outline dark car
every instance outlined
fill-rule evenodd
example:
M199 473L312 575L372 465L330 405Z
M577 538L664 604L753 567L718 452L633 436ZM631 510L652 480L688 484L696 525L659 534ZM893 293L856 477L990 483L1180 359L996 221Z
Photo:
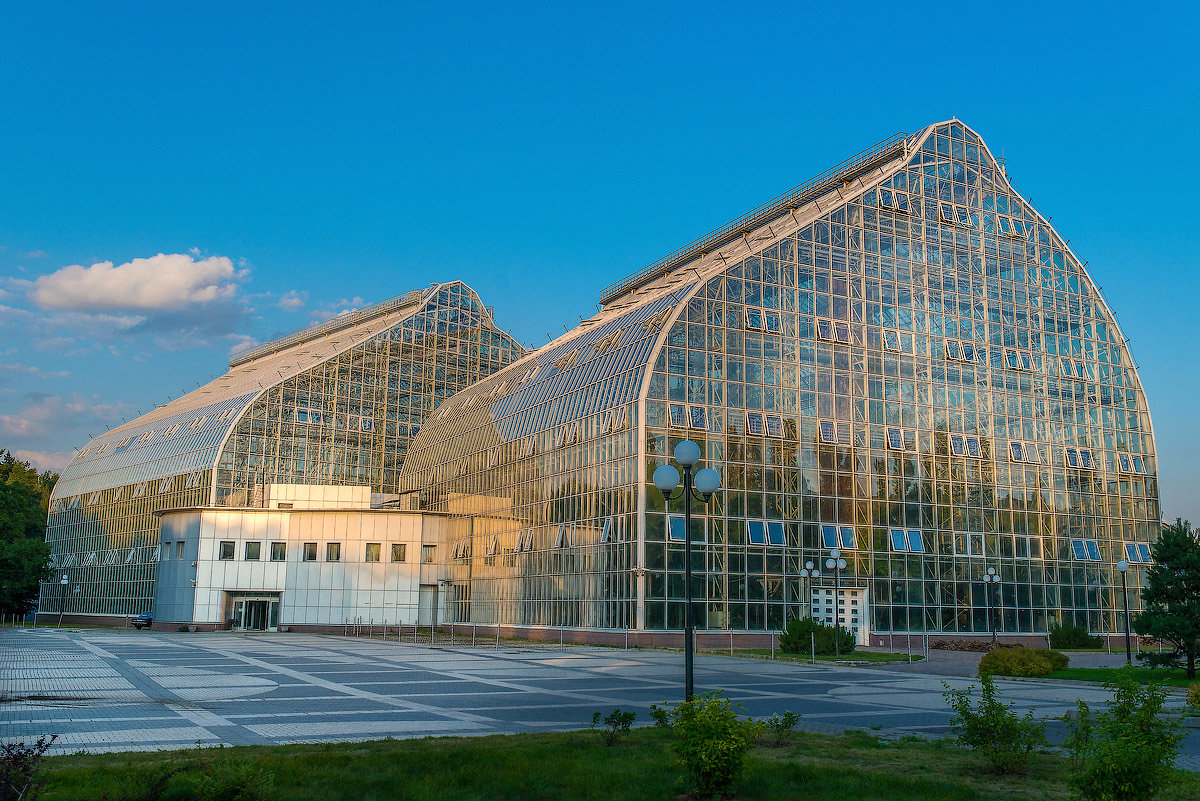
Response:
M135 628L139 630L143 628L152 626L153 620L152 612L145 612L130 618L130 622Z

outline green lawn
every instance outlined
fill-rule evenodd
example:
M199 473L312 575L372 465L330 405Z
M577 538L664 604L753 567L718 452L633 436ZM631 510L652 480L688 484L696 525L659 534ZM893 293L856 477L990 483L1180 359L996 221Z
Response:
M669 735L659 728L636 729L616 746L605 747L596 732L376 741L363 743L232 748L167 752L60 756L48 760L50 783L44 800L145 798L156 774L195 763L236 764L267 772L275 779L272 800L339 801L510 799L517 801L628 800L689 798L685 775L669 748ZM842 801L1000 801L1067 799L1066 760L1054 755L1036 755L1026 776L997 776L986 773L981 758L944 742L886 741L858 732L841 737L795 734L782 746L755 748L735 799L838 799ZM195 794L194 771L183 771L170 781L160 799L183 799ZM1200 797L1200 774L1180 773L1173 797Z
M1178 687L1186 687L1200 679L1187 679L1183 670L1154 669L1141 667L1128 668L1132 677L1141 684L1155 684ZM1126 668L1069 668L1049 673L1046 678L1104 682L1114 681Z
M906 662L910 659L907 653L878 652L857 650L840 656L816 654L817 662L852 661L876 663L897 662ZM753 648L749 649L734 649L732 656L747 656L759 658L771 657L772 651L768 648ZM811 662L811 654L787 654L776 648L774 654L774 659L802 662ZM703 653L718 655L730 655L729 650L715 649L703 649ZM911 656L913 663L922 660L923 656L915 653Z

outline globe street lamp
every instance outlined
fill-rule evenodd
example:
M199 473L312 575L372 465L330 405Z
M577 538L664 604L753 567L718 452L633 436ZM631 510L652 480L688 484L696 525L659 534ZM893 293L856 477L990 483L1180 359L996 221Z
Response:
M834 601L835 643L835 660L840 659L840 623L842 606L840 592L840 571L846 568L847 564L845 560L840 558L841 554L840 549L834 548L829 551L830 556L825 563L826 568L834 571L835 584Z
M999 583L1001 579L997 574L995 568L988 567L982 581L985 583L985 597L987 605L988 623L992 636L993 643L997 642L997 635L992 612L991 595L991 586Z
M1127 664L1132 665L1132 658L1130 624L1129 609L1126 576L1130 564L1124 560L1120 560L1116 566L1121 575L1123 595L1125 631L1125 640L1127 655Z
M691 701L693 696L693 645L694 633L692 601L691 508L693 496L707 504L720 485L720 475L711 468L700 468L693 477L692 471L701 458L700 446L689 440L685 440L675 445L674 458L684 470L681 493L674 493L680 482L678 471L669 464L663 464L654 470L653 483L662 493L666 502L680 498L684 498L685 617L685 701Z

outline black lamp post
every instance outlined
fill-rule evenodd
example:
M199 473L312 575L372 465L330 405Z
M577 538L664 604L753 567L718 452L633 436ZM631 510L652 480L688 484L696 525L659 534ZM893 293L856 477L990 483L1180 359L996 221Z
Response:
M1127 655L1127 664L1132 664L1132 657L1129 610L1127 587L1126 574L1130 564L1124 560L1120 560L1116 566L1121 575L1123 596L1125 631L1125 640Z
M991 586L999 583L1001 579L994 568L988 567L982 581L985 583L985 596L987 605L988 623L993 642L997 642L997 634L992 611L991 594Z
M712 468L702 468L692 475L693 468L700 461L701 453L699 445L686 439L675 446L674 457L684 471L681 493L674 493L680 482L679 472L669 464L660 465L653 473L653 482L662 493L666 502L682 497L684 501L685 616L685 702L693 699L693 644L694 634L692 592L691 507L694 494L693 485L700 494L698 498L707 504L720 485L720 475Z
M826 568L834 571L835 586L834 601L835 645L835 660L840 660L840 624L842 605L840 594L840 572L847 567L847 562L841 558L840 549L834 548L829 551L830 556L825 563Z

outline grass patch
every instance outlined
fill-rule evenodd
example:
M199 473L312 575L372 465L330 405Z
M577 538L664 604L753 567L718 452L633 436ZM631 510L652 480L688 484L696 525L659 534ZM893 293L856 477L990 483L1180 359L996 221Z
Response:
M1121 668L1096 667L1091 668L1069 668L1051 672L1045 678L1103 682L1112 682L1127 669L1134 680L1141 684L1158 684L1163 686L1186 687L1198 679L1187 679L1183 670L1154 669L1141 667Z
M852 661L875 663L909 662L908 653L879 652L854 650L856 651L839 656L816 654L817 662ZM769 658L773 652L768 648L734 649L733 656L746 656L758 658ZM777 648L774 652L774 659L797 662L811 662L811 654L787 654ZM728 649L705 649L700 652L707 654L730 656ZM912 662L924 660L922 655L913 653Z
M124 796L132 776L144 775L147 767L164 769L217 759L245 760L275 777L272 799L303 801L381 801L385 799L561 801L621 798L632 801L686 798L686 779L669 746L670 734L654 727L635 730L617 746L605 747L597 731L462 738L433 738L355 743L246 747L165 752L59 756L46 760L50 781L45 801L67 801ZM885 740L860 732L838 737L795 733L780 747L755 747L734 797L741 799L814 799L914 801L1011 801L1068 799L1067 762L1057 755L1036 754L1024 776L997 776L987 773L982 757L943 741ZM1200 795L1200 774L1179 773L1177 798Z

